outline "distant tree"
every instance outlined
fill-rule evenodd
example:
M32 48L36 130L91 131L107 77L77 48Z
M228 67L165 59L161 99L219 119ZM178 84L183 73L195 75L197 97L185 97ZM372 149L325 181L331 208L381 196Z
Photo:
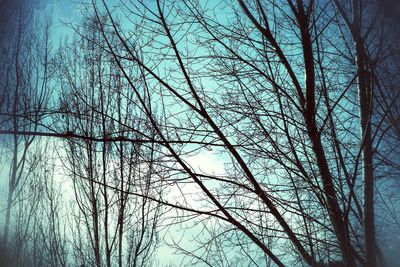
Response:
M82 229L73 229L76 262L96 266L150 266L152 254L157 245L157 227L159 223L160 204L147 200L147 196L156 199L161 197L161 188L157 188L162 182L153 181L158 169L155 163L159 154L156 144L152 143L152 132L136 103L132 92L126 88L126 84L114 60L103 47L99 24L106 23L105 17L97 18L89 15L76 30L73 42L60 51L59 60L61 64L60 73L60 83L62 87L60 102L61 119L60 124L60 132L81 136L82 138L65 139L65 166L67 173L73 180L75 198L79 210L73 210L74 217L69 226L84 225ZM148 139L149 143L131 142L128 139ZM130 73L135 76L135 70L131 69ZM84 249L89 245L91 250ZM138 195L133 198L132 193Z
M43 143L31 149L36 149L34 156L36 165L30 176L29 182L23 188L16 201L16 206L18 217L13 227L20 244L14 246L19 248L19 253L13 254L16 256L15 266L67 266L68 258L68 252L65 219L65 207L62 206L64 195L61 190L61 181L56 174L56 164L54 158L54 154L51 150L51 142Z
M1 89L0 98L0 130L13 134L2 136L1 144L4 148L5 155L2 159L5 165L9 169L7 181L2 182L7 185L7 198L4 211L4 227L2 231L2 242L6 247L13 242L9 243L13 238L20 238L16 235L27 235L27 232L14 232L24 211L18 208L18 203L25 186L29 185L32 173L40 160L35 156L35 152L29 150L41 141L32 136L20 135L21 132L36 131L44 121L45 114L49 101L49 93L50 89L49 80L53 73L50 68L51 62L51 50L50 33L51 21L47 19L34 19L33 14L34 3L29 3L22 1L17 4L16 18L10 24L2 44L2 61L0 85ZM18 239L13 248L18 253L22 240Z

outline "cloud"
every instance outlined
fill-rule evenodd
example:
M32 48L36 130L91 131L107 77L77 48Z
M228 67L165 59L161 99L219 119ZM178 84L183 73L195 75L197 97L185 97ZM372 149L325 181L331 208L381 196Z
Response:
M190 157L186 159L186 162L197 172L199 172L203 174L216 175L221 175L226 174L226 172L224 166L224 162L220 156L216 153L214 151L202 150L201 152L196 155Z

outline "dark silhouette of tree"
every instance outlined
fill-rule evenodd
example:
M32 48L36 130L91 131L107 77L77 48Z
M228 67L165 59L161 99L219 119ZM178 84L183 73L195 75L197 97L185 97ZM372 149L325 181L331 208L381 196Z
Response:
M51 61L51 50L50 33L51 21L47 19L33 20L31 9L36 5L22 1L16 4L17 8L15 20L9 22L9 28L2 41L2 55L0 109L0 128L14 133L10 136L2 136L1 144L4 148L5 156L4 155L5 165L9 170L8 182L2 181L7 187L7 199L4 211L4 227L2 231L2 242L5 247L15 251L15 261L18 262L20 251L28 233L26 231L28 226L24 225L18 230L20 220L25 214L17 205L20 201L26 185L31 183L30 179L40 159L35 156L35 152L31 152L31 147L37 146L40 141L33 136L20 135L16 132L36 131L41 123L43 123L49 99L50 86L49 81L53 73L50 69ZM29 214L28 219L33 215L34 209ZM17 232L11 231L18 229Z
M103 18L89 17L85 19L82 26L77 29L74 41L60 52L62 93L60 99L60 132L75 134L79 136L99 138L105 142L82 138L66 138L65 167L73 180L75 197L79 210L75 211L72 225L84 225L84 229L74 230L74 250L76 261L95 266L150 266L152 254L156 246L157 228L159 222L160 204L150 201L146 197L161 198L161 181L155 181L159 168L156 163L159 156L158 145L151 142L143 143L125 140L125 138L133 140L143 139L152 140L152 130L136 103L132 92L127 89L125 81L111 56L103 48L99 23L105 24L107 19ZM131 197L133 192L144 197ZM113 141L105 141L109 138L117 138ZM135 70L131 69L131 74L135 75ZM85 250L88 245L92 250Z
M365 45L367 31L377 33L373 25L362 26L365 10L359 0L346 7L339 1L281 1L277 3L238 0L221 20L214 13L196 1L175 2L158 1L152 6L139 1L132 4L131 15L145 22L137 25L137 32L128 34L117 26L105 2L93 5L96 10L106 10L117 38L125 52L117 51L102 27L107 49L112 53L126 79L132 81L125 67L126 62L135 62L148 76L148 84L163 88L161 94L165 100L169 95L173 102L164 101L165 113L175 108L181 112L166 119L163 131L157 128L156 122L152 122L165 147L180 166L183 173L192 179L203 192L204 200L212 203L218 215L245 235L278 265L284 265L277 249L267 247L253 225L261 226L262 222L247 221L250 211L245 207L259 200L263 207L259 211L267 210L279 226L274 230L291 243L297 256L310 265L316 266L320 262L340 259L344 265L368 264L374 267L377 256L374 223L373 135L372 130L373 99L372 60L370 49L380 49L381 42ZM187 137L204 141L208 146L190 147L192 151L213 147L231 158L233 174L223 178L216 176L204 176L192 170L182 158L185 149L178 150L168 143L170 136ZM238 205L241 194L249 197L249 203ZM154 71L153 66L167 65L165 70ZM221 184L217 191L206 180ZM138 89L130 82L131 87L138 96ZM147 117L152 118L151 112L146 110ZM228 205L235 198L237 203ZM338 33L332 40L333 33Z
M387 222L379 216L389 215L396 230L400 225L394 200L399 195L395 192L382 192L396 181L399 172L398 143L400 139L399 120L399 35L393 21L399 5L391 1L293 0L232 0L210 1L187 0L121 1L115 5L103 0L82 3L84 18L72 28L75 32L72 41L61 45L53 66L57 78L49 74L48 42L37 43L38 54L21 48L19 36L2 69L2 86L15 88L1 93L2 117L0 133L12 142L9 199L3 240L7 239L13 197L23 177L31 172L38 176L20 197L30 195L31 202L21 201L15 227L21 235L16 240L22 244L28 230L22 230L32 219L33 248L45 251L45 257L34 253L37 266L48 260L53 265L67 265L68 261L85 266L151 266L156 248L164 239L159 234L160 226L181 228L182 235L171 240L169 245L182 255L182 265L228 266L385 266L385 253L380 236ZM38 136L61 139L57 154L61 157L65 174L72 181L74 198L68 223L72 243L69 248L61 230L57 188L37 159L44 152L27 153ZM57 88L52 96L57 108L45 108L48 99L46 83L50 77ZM215 172L200 159L215 154L223 171ZM27 91L28 78L40 77L42 86ZM39 61L44 74L28 76ZM188 246L179 238L193 234L192 245ZM21 64L21 54L36 56ZM43 114L49 115L51 120L43 120Z

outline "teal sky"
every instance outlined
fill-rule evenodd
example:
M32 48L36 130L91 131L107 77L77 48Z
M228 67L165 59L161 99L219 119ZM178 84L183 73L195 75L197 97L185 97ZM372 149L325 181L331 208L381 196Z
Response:
M82 18L82 6L72 0L40 0L37 11L40 17L51 17L53 24L51 29L53 48L56 50L60 44L71 41L74 31L70 26L77 26ZM176 253L176 251L168 245L178 241L183 248L189 249L194 249L196 245L193 240L199 233L202 228L201 224L194 226L195 221L186 222L184 228L183 225L173 225L166 228L162 227L159 234L160 245L154 257L156 263L160 266L169 266L170 263L173 266L180 266L184 265L184 256ZM210 174L225 174L224 165L224 159L214 151L202 150L202 152L191 157L185 158L189 165L196 171ZM193 184L170 186L167 200L172 203L176 203L182 200L182 194L191 194L197 192L202 193L200 189ZM74 201L72 182L62 173L63 163L57 162L61 171L56 171L57 180L63 183L63 191L65 203L70 201ZM196 207L196 200L191 200L186 198L189 206ZM171 211L165 216L173 216L176 211ZM111 5L111 0L106 2Z
M37 11L40 15L45 15L53 18L52 37L53 48L57 49L58 45L70 41L74 31L70 27L78 24L82 17L83 10L81 4L77 4L74 0L39 0ZM227 154L218 154L215 150L208 151L201 149L199 154L184 158L193 169L197 171L212 174L226 174L224 164L229 161ZM160 231L160 237L165 239L165 241L171 243L174 238L180 239L183 235L181 242L182 246L190 249L193 244L190 240L197 235L201 226L196 226L187 230L183 230L181 225L175 225ZM183 257L175 254L173 249L164 244L160 246L155 258L159 262L161 266L166 266L170 263L180 267ZM167 199L172 202L178 201L182 193L192 193L200 190L191 184L182 186L173 185L169 188L170 192ZM204 78L201 81L205 88L214 94L219 85L210 78ZM178 105L172 106L167 110L171 113L176 113L180 112L182 108ZM1 1L0 4L9 6L8 10L12 10L12 1ZM170 63L163 62L162 67L166 74L168 72L164 70ZM193 206L197 205L195 199L186 198L186 200L192 201ZM227 17L224 15L220 15L219 20L224 21ZM106 1L111 6L114 1ZM209 1L210 5L214 4L214 1ZM201 68L204 62L199 64ZM3 20L8 19L3 16ZM66 182L65 186L68 186L68 182ZM59 173L60 177L63 175Z

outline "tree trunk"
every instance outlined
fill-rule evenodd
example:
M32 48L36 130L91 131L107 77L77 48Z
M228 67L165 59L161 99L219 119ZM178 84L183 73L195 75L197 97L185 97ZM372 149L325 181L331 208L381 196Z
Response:
M374 195L373 166L372 143L371 125L372 107L372 90L370 82L370 75L367 69L366 54L361 36L360 35L355 38L357 64L358 84L358 88L360 109L361 135L363 173L364 189L364 228L365 242L366 262L366 266L371 267L376 266L376 243L374 219Z

